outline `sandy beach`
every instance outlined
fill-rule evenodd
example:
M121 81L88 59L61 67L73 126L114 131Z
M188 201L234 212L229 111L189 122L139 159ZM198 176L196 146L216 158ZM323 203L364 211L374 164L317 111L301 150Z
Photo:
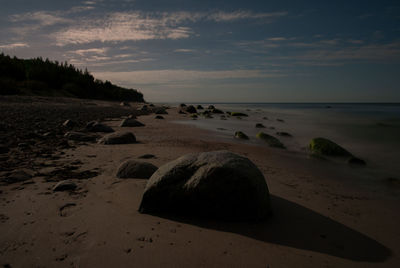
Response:
M382 191L361 186L353 181L351 170L323 160L302 157L290 151L236 141L233 137L231 142L216 137L213 132L174 122L189 119L188 115L178 114L178 109L173 107L160 119L155 119L155 113L145 114L137 111L138 104L123 108L116 102L82 101L73 101L69 99L53 104L37 97L36 108L51 106L57 120L52 127L54 138L49 144L48 152L35 151L36 147L44 148L40 142L28 144L29 149L24 149L24 137L8 145L10 151L1 155L0 224L0 264L7 267L271 267L400 267L400 220L398 192L391 191L398 184L386 185L382 181ZM120 179L116 177L117 168L124 160L133 159L152 163L158 167L188 153L213 151L228 150L248 158L262 171L271 194L272 216L264 222L233 222L204 219L141 214L138 209L147 180L143 179ZM122 128L133 132L138 142L134 144L114 145L105 145L94 142L69 142L56 146L67 130L62 129L61 124L65 119L75 119L80 128L89 121L98 119L118 132L123 129L118 125L128 114L136 114L143 127ZM5 183L5 179L11 168L28 170L32 178L21 182ZM72 192L53 192L52 188L62 178L69 178L79 186ZM28 109L31 103L8 99L1 104L4 110L14 101ZM3 143L10 139L7 127L2 133ZM14 114L9 120L20 120L25 114ZM138 159L144 154L152 154L156 158ZM23 160L10 162L16 155ZM26 128L13 130L19 134Z

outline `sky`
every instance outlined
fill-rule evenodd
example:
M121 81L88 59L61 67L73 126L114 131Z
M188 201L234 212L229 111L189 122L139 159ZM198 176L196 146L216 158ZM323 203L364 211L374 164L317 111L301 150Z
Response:
M349 0L345 1L303 1L201 0L91 0L87 1L75 0L0 0L0 51L6 54L23 58L41 57L70 63L81 69L86 68L97 78L141 91L147 101L156 102L400 102L400 1Z

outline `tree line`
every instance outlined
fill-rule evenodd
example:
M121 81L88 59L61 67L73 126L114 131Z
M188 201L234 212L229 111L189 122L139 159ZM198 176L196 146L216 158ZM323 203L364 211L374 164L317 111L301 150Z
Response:
M108 81L104 82L95 78L89 73L87 69L83 70L77 68L67 62L61 63L57 61L43 60L41 57L32 59L20 59L0 53L0 95L30 95L53 96L59 96L92 99L144 102L143 94L135 89L129 89L117 86Z

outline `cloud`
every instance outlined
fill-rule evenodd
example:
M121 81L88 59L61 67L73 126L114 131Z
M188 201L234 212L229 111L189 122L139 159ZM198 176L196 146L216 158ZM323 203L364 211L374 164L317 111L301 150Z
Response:
M68 51L71 53L77 54L81 56L87 55L88 54L92 54L105 55L109 48L92 48L88 49L81 49L73 51Z
M11 49L22 48L26 48L31 47L26 43L11 43L13 44L0 45L0 49L7 49L7 50Z
M196 50L194 49L175 49L174 52L181 53L189 53L196 52Z
M217 22L224 22L237 20L244 19L272 19L281 17L289 15L288 14L288 12L283 12L261 13L256 13L248 11L240 10L239 11L229 12L222 12L224 11L217 12L207 15L207 19L216 21Z
M13 22L34 22L40 26L48 26L63 23L68 23L73 22L69 19L67 19L59 15L50 13L45 11L38 11L36 12L30 12L21 14L13 15L9 19Z

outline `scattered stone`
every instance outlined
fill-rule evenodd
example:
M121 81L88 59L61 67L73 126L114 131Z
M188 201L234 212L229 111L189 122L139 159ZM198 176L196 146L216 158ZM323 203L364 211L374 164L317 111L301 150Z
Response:
M64 135L67 139L77 141L84 141L82 142L95 141L97 138L97 136L81 132L77 132L71 131L72 132L68 132Z
M286 122L282 119L276 119L276 121L281 122Z
M187 114L181 110L179 110L178 113L181 114Z
M198 105L195 107L199 110L205 109L201 106L203 105Z
M196 108L192 105L191 105L184 107L181 109L187 113L193 114L197 113L197 112Z
M98 132L111 133L115 131L110 127L106 125L100 123L96 121L91 121L86 125L85 129L90 132Z
M140 122L135 119L129 118L124 119L121 123L120 126L121 127L140 127L145 126L144 124Z
M241 131L237 131L236 133L235 131L235 138L239 139L243 139L248 140L249 138L246 134Z
M263 132L259 132L256 136L258 138L264 141L271 147L281 148L285 148L285 146L276 138Z
M265 128L265 126L263 124L259 123L257 123L255 127L258 128Z
M156 158L156 156L152 154L145 154L138 157L140 159L151 159Z
M68 120L65 121L62 125L62 126L70 129L78 125L77 124L77 123L73 121L68 119Z
M53 191L72 191L76 189L77 187L77 185L75 183L70 180L64 180L59 182L53 187Z
M127 102L122 102L121 101L120 106L126 107L130 107L130 104Z
M101 144L109 145L116 144L129 144L136 143L136 139L135 135L131 132L115 132L117 133L112 133L105 136L98 142Z
M312 139L309 145L311 152L318 154L326 155L331 156L353 156L349 152L337 144L327 139L323 138L316 138Z
M227 151L211 152L188 154L162 166L153 174L147 183L139 209L140 213L148 213L167 212L182 215L191 215L203 217L218 218L233 220L263 220L270 214L270 204L268 187L261 171L248 159Z
M354 157L349 158L347 162L349 163L347 164L354 165L360 165L365 166L366 164L366 162L364 160L353 156Z
M275 133L279 136L288 137L292 137L292 135L286 132L277 132Z
M238 112L231 112L230 114L231 116L240 117L247 117L248 115L244 113Z
M160 115L158 115L154 117L156 118L154 119L164 119L164 117Z
M150 178L153 173L158 169L157 167L150 163L145 162L141 162L134 160L127 160L120 165L118 169L116 177L121 178L139 178L146 179Z

